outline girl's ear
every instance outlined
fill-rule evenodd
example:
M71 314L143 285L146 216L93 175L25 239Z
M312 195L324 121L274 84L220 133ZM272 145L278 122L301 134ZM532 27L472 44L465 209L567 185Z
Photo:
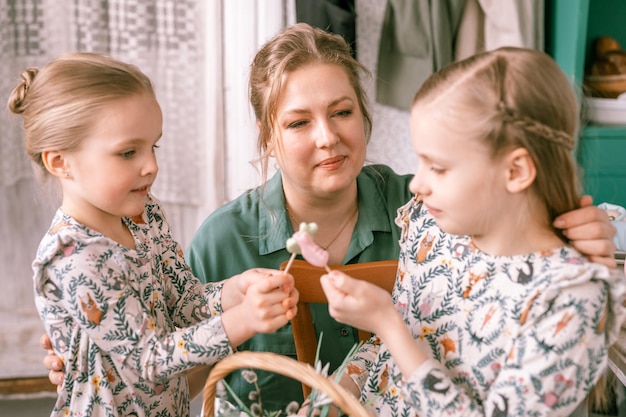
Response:
M70 176L69 167L67 161L65 158L63 153L59 151L43 151L42 154L42 160L44 165L46 169L51 175L62 178L66 178Z
M526 148L518 148L510 152L506 157L506 163L505 165L507 170L506 177L506 186L508 191L512 193L517 193L525 190L531 186L536 177L536 168L532 159Z

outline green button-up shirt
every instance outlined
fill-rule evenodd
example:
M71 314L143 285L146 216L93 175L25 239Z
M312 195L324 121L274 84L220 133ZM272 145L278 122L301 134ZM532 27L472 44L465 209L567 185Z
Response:
M279 171L262 187L251 190L220 208L210 215L200 227L193 239L187 253L186 258L196 276L205 282L223 280L254 267L278 268L282 262L288 260L291 255L286 249L286 241L294 232L286 208L282 185L282 178ZM398 209L413 197L408 188L411 175L398 175L385 165L371 165L363 168L357 179L359 215L346 256L342 263L347 264L371 261L398 259L399 251L398 243L400 230L394 222ZM339 366L352 346L359 340L355 329L337 322L329 316L327 305L311 305L311 311L318 336L323 332L320 359L323 364L330 363L331 370ZM282 409L291 401L302 401L301 384L278 375L257 371L259 386L264 409L270 411ZM296 358L295 346L290 323L272 334L259 334L238 347L238 350L269 351ZM235 372L226 380L244 402L248 403L248 393L255 388L240 377L240 373Z

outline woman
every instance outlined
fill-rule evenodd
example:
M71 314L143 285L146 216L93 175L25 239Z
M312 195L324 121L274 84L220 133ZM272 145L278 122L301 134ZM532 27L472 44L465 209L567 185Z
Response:
M210 215L199 229L190 246L186 258L196 276L205 281L220 281L252 267L276 267L291 256L284 246L302 221L318 223L315 241L330 253L329 264L345 264L398 258L400 230L394 223L397 210L413 196L407 188L412 175L398 175L384 165L363 166L372 123L367 99L359 77L368 71L351 56L349 47L341 37L301 23L288 28L266 43L252 61L249 90L259 129L258 146L263 177L266 178L269 159L273 157L280 170L263 185L247 192ZM576 247L591 258L615 267L613 237L615 232L603 211L595 207L586 207L562 216L554 226L563 228ZM312 311L317 331L324 334L320 360L331 365L331 371L341 362L357 339L357 331L330 318L326 306L313 306ZM269 410L284 409L288 402L302 400L301 386L277 375L257 372L264 409ZM295 357L295 349L290 324L275 333L255 337L239 347L240 350L270 351ZM245 402L254 387L236 373L227 381ZM45 363L50 370L53 357L46 357ZM60 376L51 373L51 381ZM588 197L583 205L591 205Z

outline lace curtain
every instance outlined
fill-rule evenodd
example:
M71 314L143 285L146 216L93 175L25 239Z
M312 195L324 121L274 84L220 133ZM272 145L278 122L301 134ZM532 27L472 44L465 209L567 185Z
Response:
M254 157L256 130L247 103L246 84L249 63L258 46L285 25L285 5L283 0L0 0L0 95L3 105L19 77L19 71L28 66L41 66L57 55L71 51L88 51L105 53L138 66L151 77L164 114L164 134L158 154L160 171L152 192L164 205L175 237L185 249L202 220L212 211L244 190L258 184L258 173L247 163ZM0 378L35 376L46 374L41 364L43 351L37 345L43 330L33 304L31 263L38 243L59 203L54 191L36 181L29 162L24 154L19 119L4 109L0 115L0 261L3 266L0 282L5 296L0 304Z
M18 79L20 70L28 66L41 66L60 53L75 51L102 52L137 65L152 78L164 115L164 138L159 154L160 174L152 192L167 205L180 236L188 236L197 225L186 226L183 219L190 218L205 201L201 186L201 172L206 156L205 138L200 134L203 101L198 92L204 78L203 35L201 31L201 2L197 0L156 0L152 1L130 0L1 0L0 6L0 95L5 101ZM43 330L34 309L30 264L40 238L47 228L52 214L59 204L54 192L34 179L30 163L24 154L19 119L3 110L0 115L0 231L3 271L0 280L8 296L0 309L0 377L35 374L42 375L41 354L37 341ZM21 322L19 328L15 326L17 316Z
M138 66L152 78L164 113L164 138L159 156L161 169L154 191L159 198L168 203L199 204L198 181L202 158L199 130L202 109L197 95L203 79L203 57L200 4L197 0L157 0L151 1L133 0L49 0L7 0L0 7L2 19L0 59L3 64L0 85L2 96L6 98L20 71L25 66L40 66L58 54L69 51L85 51L105 53ZM10 127L0 135L0 185L9 186L20 180L32 177L30 166L25 160L17 122L3 112L1 124Z

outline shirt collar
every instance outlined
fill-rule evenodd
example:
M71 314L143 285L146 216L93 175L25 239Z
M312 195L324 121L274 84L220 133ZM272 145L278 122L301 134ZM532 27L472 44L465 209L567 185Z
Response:
M265 255L277 251L286 249L286 241L294 232L286 210L286 206L282 184L282 177L279 170L265 184L257 189L260 193L258 206L259 214L259 237L260 235L259 249L260 255Z
M383 194L380 188L381 184L374 180L374 176L379 175L373 170L368 170L366 166L359 174L357 178L358 201L359 207L359 222L367 226L363 229L359 228L359 230L366 230L369 232L377 231L386 232L390 232L392 227L388 219L387 199Z

